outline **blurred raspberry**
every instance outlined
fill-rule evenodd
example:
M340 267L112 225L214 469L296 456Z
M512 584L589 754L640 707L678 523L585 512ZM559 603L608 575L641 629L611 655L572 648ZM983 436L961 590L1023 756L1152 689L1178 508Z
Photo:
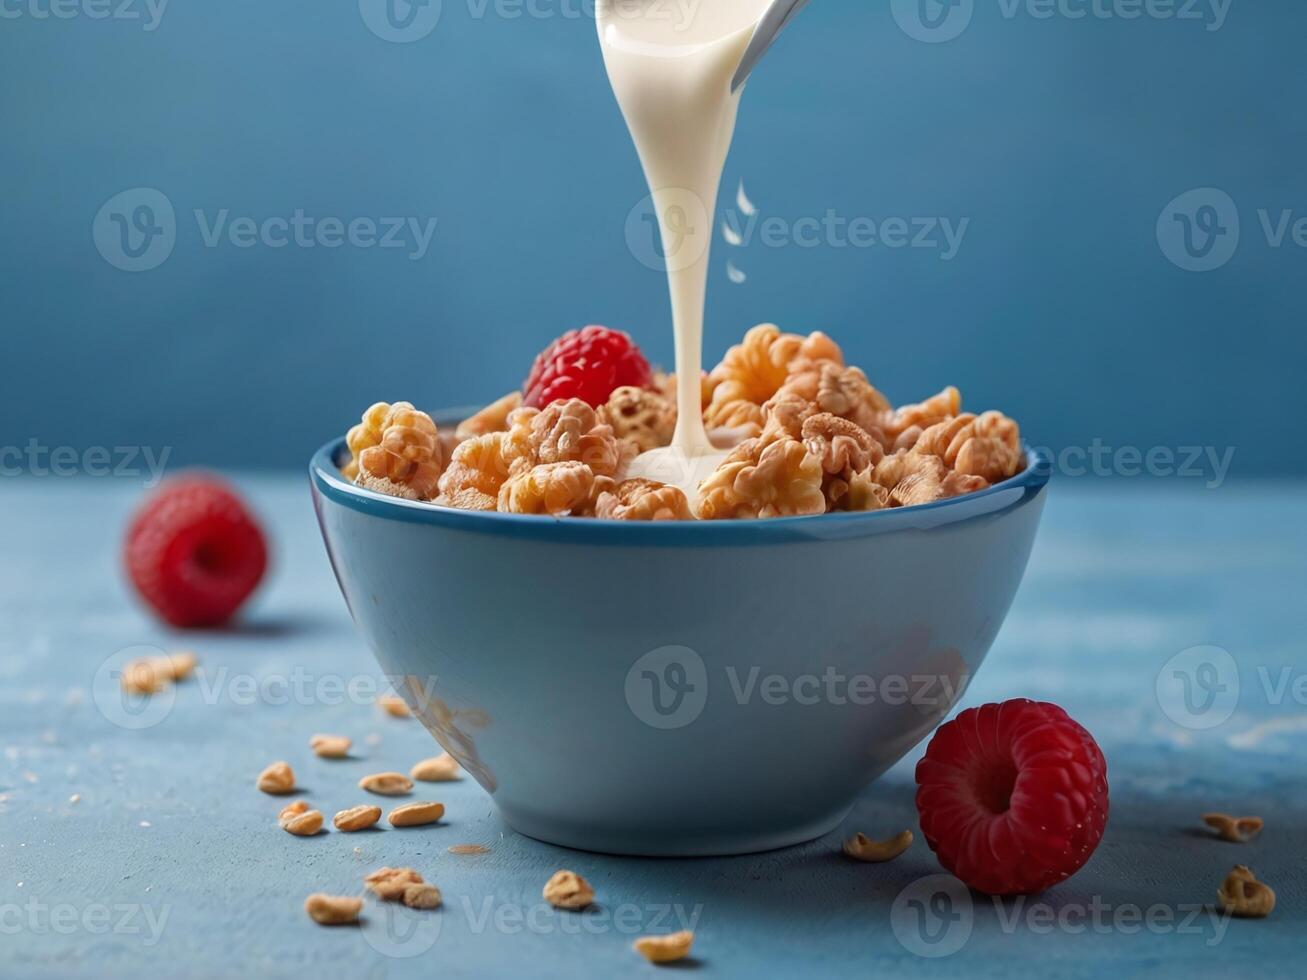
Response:
M164 621L179 627L213 626L227 621L261 581L268 560L264 534L239 496L228 485L212 477L194 475L168 481L147 499L131 521L124 547L125 568L139 593Z

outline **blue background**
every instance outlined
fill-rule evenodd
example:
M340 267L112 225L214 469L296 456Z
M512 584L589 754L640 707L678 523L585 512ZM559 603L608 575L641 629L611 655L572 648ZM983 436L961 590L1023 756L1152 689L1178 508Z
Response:
M623 227L645 191L632 146L606 82L592 22L575 0L537 0L542 16L505 17L464 0L445 0L437 28L414 43L387 43L367 28L356 1L170 0L155 31L136 20L38 17L50 0L7 0L0 23L0 359L0 444L173 446L172 462L299 468L316 445L345 428L371 400L407 398L429 408L489 399L519 384L536 350L562 330L594 321L629 329L656 361L672 357L664 278L632 257ZM1195 20L1005 16L1000 0L976 0L970 25L948 43L922 43L900 29L886 2L816 0L750 81L725 182L724 205L741 178L764 216L967 217L971 223L956 259L923 249L748 246L730 251L749 281L729 284L718 238L709 300L708 363L755 321L830 332L896 402L959 384L971 408L999 407L1019 417L1030 440L1050 446L1236 447L1232 476L1307 473L1296 413L1284 407L1302 384L1305 249L1267 245L1256 209L1306 216L1307 82L1301 67L1307 8L1291 0L1234 1L1219 31ZM406 249L205 246L193 214L286 218L298 207L314 217L408 216L439 221L429 253L414 262ZM128 274L103 259L90 233L97 211L116 193L139 186L161 190L177 210L177 247L157 269ZM1154 228L1169 200L1199 186L1224 189L1237 205L1243 239L1229 263L1211 272L1184 272L1164 256Z

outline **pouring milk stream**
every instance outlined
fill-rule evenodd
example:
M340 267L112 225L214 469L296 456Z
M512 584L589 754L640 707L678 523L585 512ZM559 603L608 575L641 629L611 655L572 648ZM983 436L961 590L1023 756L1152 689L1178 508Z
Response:
M598 34L609 79L637 149L654 204L665 254L674 328L678 418L671 446L641 454L632 464L630 476L643 476L681 487L694 502L699 482L713 471L725 454L711 444L702 421L700 385L704 309L716 196L733 133L741 88L732 93L731 81L759 22L772 0L697 0L684 7L661 0L599 0L596 10Z

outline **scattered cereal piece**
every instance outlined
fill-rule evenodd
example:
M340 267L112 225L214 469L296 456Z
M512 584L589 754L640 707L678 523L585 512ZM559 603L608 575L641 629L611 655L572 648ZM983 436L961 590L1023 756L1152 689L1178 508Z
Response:
M403 699L394 695L384 695L377 698L376 704L385 712L393 717L402 718L411 718L411 712L409 707Z
M461 844L451 846L447 849L449 853L457 855L476 855L485 854L490 852L489 848L478 844Z
M421 882L406 885L403 891L402 898L403 904L413 909L434 909L442 903L442 895L438 888L430 883Z
M413 789L413 781L401 773L395 772L384 772L365 776L357 783L361 789L380 795L391 796L405 795Z
M452 781L459 778L459 766L457 762L449 753L445 752L438 756L425 759L418 762L410 769L410 775L414 780L432 782Z
M683 959L688 955L694 938L694 933L687 930L663 936L647 936L636 939L632 947L652 963L666 963Z
M591 905L595 897L595 891L584 878L569 870L559 870L547 881L543 889L543 897L554 907L567 910L581 910Z
M352 740L347 737L327 734L314 734L310 740L310 746L316 755L320 757L337 759L347 757L352 744Z
M302 836L314 836L322 830L324 819L320 811L314 810L308 810L302 813L291 816L281 821L282 828L293 835Z
M364 879L365 886L372 891L383 901L400 901L408 885L423 883L423 877L412 868L399 868L383 867L366 875Z
M393 827L410 827L431 824L441 819L445 811L444 804L436 802L423 801L405 804L392 809L388 816L388 820Z
M272 795L283 795L292 792L295 787L295 778L291 768L285 761L279 761L271 764L259 774L256 784L259 790Z
M1206 813L1202 818L1206 825L1215 830L1220 838L1227 841L1242 843L1248 841L1260 833L1264 825L1263 819L1259 817L1234 817L1221 813Z
M843 843L843 854L855 860L873 863L881 863L889 861L901 855L912 845L914 838L910 830L904 830L893 837L882 841L872 840L860 831Z
M73 793L69 798L68 802L71 804L76 804L80 802L82 798L81 793Z
M337 812L333 819L333 824L340 832L354 832L365 829L374 825L381 819L382 811L380 807L373 805L359 805Z
M308 803L303 800L296 800L285 806L278 814L278 821L282 823L296 816L307 812L310 808Z
M1264 918L1272 912L1276 903L1276 893L1266 884L1257 880L1253 872L1245 866L1237 864L1223 882L1217 893L1220 906L1235 917L1252 918Z
M323 925L339 925L357 923L363 904L362 899L350 896L334 896L321 893L315 893L307 897L304 905L306 913L316 922Z

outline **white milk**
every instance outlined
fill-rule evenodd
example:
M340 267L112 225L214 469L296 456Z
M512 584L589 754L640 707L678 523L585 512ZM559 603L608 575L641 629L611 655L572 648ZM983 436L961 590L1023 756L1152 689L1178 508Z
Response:
M642 454L633 462L630 476L643 476L681 487L694 501L699 482L715 468L725 454L713 447L704 430L700 402L704 305L716 199L723 166L732 138L740 92L730 93L730 81L770 0L597 0L597 27L608 76L636 146L652 196L666 257L675 341L678 419L671 446Z

